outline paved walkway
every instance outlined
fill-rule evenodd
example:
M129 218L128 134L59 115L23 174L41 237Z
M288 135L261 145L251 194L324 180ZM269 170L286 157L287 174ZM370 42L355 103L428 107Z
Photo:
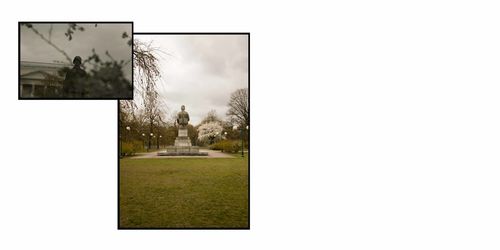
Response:
M158 150L153 151L151 152L143 153L139 153L135 156L129 158L134 159L155 158L234 158L234 156L218 151L207 149L200 149L200 152L208 152L208 156L158 156L157 154ZM158 151L163 151L166 149L161 149Z

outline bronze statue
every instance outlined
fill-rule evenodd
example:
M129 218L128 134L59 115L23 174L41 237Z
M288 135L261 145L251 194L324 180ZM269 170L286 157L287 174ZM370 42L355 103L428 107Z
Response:
M181 111L177 114L177 118L176 121L178 125L182 128L184 128L188 125L189 119L189 114L185 111L185 107L183 104L181 107Z
M85 71L81 68L82 60L80 56L76 56L73 61L74 67L67 72L65 79L63 83L63 93L64 97L68 97L81 98L85 96L85 89L84 87L85 83L85 79L87 75Z

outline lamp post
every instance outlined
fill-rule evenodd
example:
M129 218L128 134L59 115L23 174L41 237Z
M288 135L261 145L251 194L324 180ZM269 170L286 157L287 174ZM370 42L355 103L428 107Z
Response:
M145 135L146 134L142 133L143 143L144 150L146 148L145 143Z
M249 126L247 124L246 129L246 131L248 136L247 139L249 143ZM249 152L249 144L248 142L247 144L248 148L247 149Z
M224 139L227 139L227 132L228 131L224 132Z
M127 126L126 129L127 130L125 138L128 142L129 140L130 130L131 130L130 126Z
M121 133L119 136L120 144L120 148L119 152L120 150L119 154L120 158L122 158L123 152L122 147L123 149L122 145L123 143L123 139Z
M159 141L158 146L159 149L159 143L161 143L161 141L162 135L159 135L158 143Z
M241 146L241 156L244 157L244 153L243 150L244 152L243 137L243 127L241 127L240 130Z
M240 130L241 147L241 153L242 157L244 157L243 146L243 135L242 137L243 131L243 127L241 127ZM237 124L236 126L235 124L233 127L233 130L237 130L238 128Z
M122 158L124 156L123 149L123 143L124 139L126 139L128 135L128 132L123 132L126 134L124 135L120 134L120 154ZM130 127L128 125L126 128L127 131L130 131Z
M151 147L151 142L153 135L153 133L151 133L149 134L148 147L148 152Z

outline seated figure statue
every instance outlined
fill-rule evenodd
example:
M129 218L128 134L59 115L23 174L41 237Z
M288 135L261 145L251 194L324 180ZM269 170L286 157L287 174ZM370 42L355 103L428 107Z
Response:
M184 128L188 125L189 119L189 114L185 111L185 107L183 104L181 107L181 111L177 114L177 118L176 121L178 125L182 128Z

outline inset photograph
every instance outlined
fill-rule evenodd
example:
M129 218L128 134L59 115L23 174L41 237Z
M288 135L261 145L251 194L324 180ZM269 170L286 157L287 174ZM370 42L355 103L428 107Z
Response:
M34 99L133 99L133 72L132 68L133 48L133 22L19 22L19 91L18 96L19 100Z
M134 41L134 100L119 100L119 135L118 148L119 158L118 177L119 187L118 210L118 229L250 229L250 116L249 51L250 33L158 34L135 33Z

